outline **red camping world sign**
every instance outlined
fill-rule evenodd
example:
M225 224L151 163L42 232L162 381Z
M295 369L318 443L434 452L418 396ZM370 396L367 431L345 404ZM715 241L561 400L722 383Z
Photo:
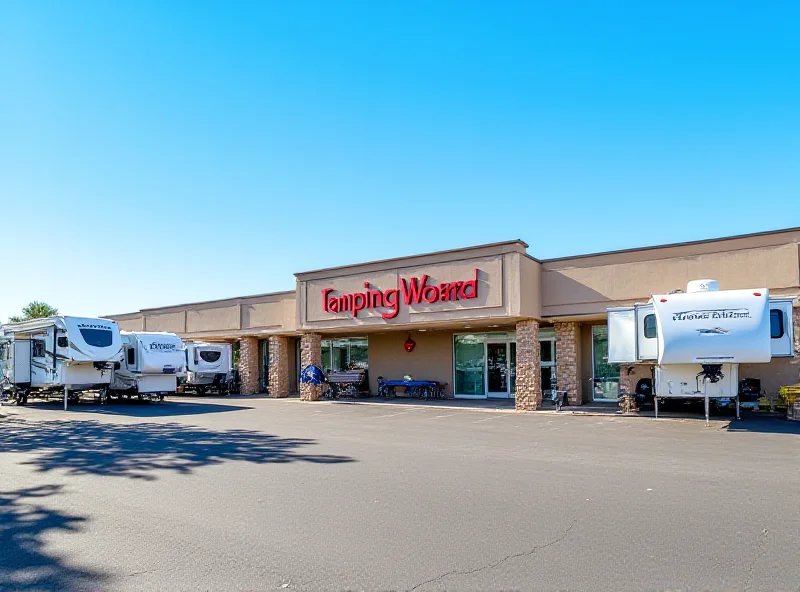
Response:
M399 311L400 297L406 305L476 299L478 295L478 276L479 270L475 268L473 279L466 281L448 282L437 284L428 284L429 276L413 277L409 279L401 278L399 288L383 290L371 287L370 282L364 282L364 292L337 294L333 288L322 289L323 311L330 313L343 313L348 312L357 317L359 311L370 309L387 309L380 313L383 319L394 319Z

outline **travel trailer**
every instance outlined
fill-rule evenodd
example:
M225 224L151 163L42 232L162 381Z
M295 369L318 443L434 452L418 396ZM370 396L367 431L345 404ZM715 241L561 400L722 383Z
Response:
M185 347L181 339L175 333L157 332L130 332L122 331L121 335L123 356L119 368L114 370L111 388L113 396L130 398L134 396L141 400L163 400L164 396L176 392L178 377L185 373L186 360Z
M739 414L739 364L768 363L774 357L793 357L793 322L791 298L771 298L767 288L720 290L716 280L696 280L689 282L685 293L681 291L653 296L646 304L608 309L608 362L624 365L646 364L652 367L652 389L657 415L659 398L701 398L705 400L707 422L710 399L735 401L737 418Z
M224 343L186 342L186 377L180 381L185 389L193 390L202 395L210 390L214 390L221 394L227 395L229 391L229 383L232 377L232 345Z
M30 396L43 398L57 397L77 401L85 391L94 391L101 403L106 401L114 367L121 361L121 338L117 323L106 319L56 316L0 326L0 364L2 387L20 404L25 404Z

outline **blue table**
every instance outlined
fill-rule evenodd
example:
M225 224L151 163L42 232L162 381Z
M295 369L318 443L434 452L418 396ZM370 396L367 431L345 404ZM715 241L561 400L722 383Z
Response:
M378 396L389 398L396 396L396 387L403 387L408 395L413 398L421 398L425 399L436 398L444 398L444 389L442 385L436 381L414 380L410 381L398 380L379 380L378 385Z

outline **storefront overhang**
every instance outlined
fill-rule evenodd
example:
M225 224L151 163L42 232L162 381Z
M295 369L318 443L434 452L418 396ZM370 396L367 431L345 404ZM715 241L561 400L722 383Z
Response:
M519 318L534 318L540 315L539 291L540 281L540 263L526 254L526 244L519 240L465 249L297 274L298 323L301 331L361 333L378 330L405 330L420 327L456 328L474 324L484 326L506 323Z

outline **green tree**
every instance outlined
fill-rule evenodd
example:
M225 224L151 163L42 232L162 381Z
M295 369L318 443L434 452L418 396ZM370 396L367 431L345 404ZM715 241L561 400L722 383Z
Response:
M21 316L13 316L9 318L9 322L13 323L20 322L32 319L48 317L58 315L58 309L46 303L37 301L34 301L23 307Z

